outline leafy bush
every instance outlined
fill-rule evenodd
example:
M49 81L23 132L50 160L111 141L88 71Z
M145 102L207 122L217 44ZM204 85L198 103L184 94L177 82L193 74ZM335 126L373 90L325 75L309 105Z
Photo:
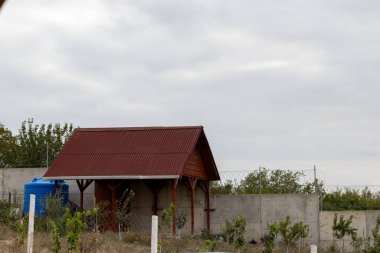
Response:
M163 226L170 226L171 220L172 222L173 213L176 212L176 207L174 203L171 203L170 206L162 211L162 214L159 221L159 227L161 228Z
M116 218L119 225L119 232L123 231L127 231L131 224L131 215L129 211L130 202L131 202L135 195L135 193L131 190L126 189L123 193L122 197L120 199L116 200Z
M278 232L280 236L281 234L282 241L286 247L286 252L288 252L290 246L294 246L297 241L302 238L306 238L308 237L309 225L305 224L302 222L298 222L291 226L291 221L289 216L287 216L285 220L283 220L279 221L278 226Z
M178 229L179 235L180 237L180 232L181 230L185 225L187 221L187 215L186 211L182 211L179 213L177 213L176 218L176 225Z
M61 249L61 237L56 225L52 220L51 224L53 235L53 253L59 253Z
M345 190L339 189L333 192L324 194L323 197L323 210L330 211L355 210L380 210L380 198L379 194L372 193L368 188L365 188L361 191L347 188L343 189Z
M78 252L78 244L80 237L81 233L83 233L87 228L87 224L83 222L83 213L79 212L75 212L74 214L71 214L69 209L67 207L66 209L65 217L66 225L66 229L67 233L66 238L69 245L69 250L76 252ZM90 211L86 211L88 216L89 214L90 216Z
M245 237L246 218L243 216L237 216L231 221L227 219L225 220L225 224L222 229L223 233L222 231L223 236L228 243L230 244L234 243L236 249L241 249L245 244L245 240L244 235Z
M4 200L0 200L0 223L9 227L13 226L16 220L16 216L14 212L11 210L13 209L11 205L8 201Z
M264 246L263 253L272 253L273 249L274 248L276 239L279 232L279 228L278 223L273 223L268 225L269 234L264 237Z
M200 250L200 252L213 252L218 250L220 242L219 244L219 242L214 240L207 239L204 241L204 245Z
M14 228L16 232L16 241L20 244L24 244L27 237L28 222L29 216L27 215L25 215L22 219L15 222L14 224Z
M323 192L323 182L319 182L318 180L311 182L301 182L301 179L306 176L303 172L287 170L270 170L263 168L262 170L249 173L244 179L239 182L228 180L224 183L212 183L210 189L212 194L259 194L257 193L269 194L302 193L314 193L315 189L319 192ZM260 181L261 183L261 190L260 187Z

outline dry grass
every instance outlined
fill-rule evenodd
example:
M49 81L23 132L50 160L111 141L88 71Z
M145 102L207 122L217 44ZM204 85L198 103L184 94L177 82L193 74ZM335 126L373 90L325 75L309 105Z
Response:
M122 240L120 241L117 233L106 232L102 233L94 233L90 232L82 235L80 242L80 252L85 253L120 253L124 252L143 253L150 253L150 236L148 233L134 232L130 232L123 234ZM163 252L167 253L178 252L184 252L188 253L193 252L198 252L204 245L204 240L196 237L190 237L184 236L179 239L174 239L170 237L162 237L160 241L164 247ZM0 227L0 253L13 253L26 252L26 242L23 244L19 244L16 240L16 233L7 228ZM51 235L47 233L36 232L34 239L34 248L33 252L38 253L49 253L53 251ZM262 246L254 245L249 245L240 252L253 253L257 253L262 252ZM236 252L233 246L222 242L220 242L218 250L225 252ZM63 239L61 253L67 253L67 245ZM285 252L282 249L276 249L273 253ZM298 249L294 249L288 252L298 252ZM306 248L300 251L303 252L309 252Z

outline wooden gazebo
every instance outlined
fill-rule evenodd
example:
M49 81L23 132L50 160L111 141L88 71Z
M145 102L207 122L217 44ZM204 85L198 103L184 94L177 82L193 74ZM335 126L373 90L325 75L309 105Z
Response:
M96 202L107 200L111 203L110 207L115 221L115 203L120 196L122 189L129 187L130 182L141 181L148 187L153 195L152 204L152 214L158 213L159 192L165 187L171 186L171 200L175 205L177 200L176 191L177 186L181 184L188 188L190 196L191 222L191 234L194 234L194 208L195 190L198 186L204 193L207 228L210 232L210 181L219 180L219 176L213 156L202 126L191 126L189 127L145 127L123 128L77 128L57 156L43 177L52 180L76 180L81 194L80 199L80 207L83 211L83 193L91 183L95 181L95 194ZM175 212L171 231L176 235Z

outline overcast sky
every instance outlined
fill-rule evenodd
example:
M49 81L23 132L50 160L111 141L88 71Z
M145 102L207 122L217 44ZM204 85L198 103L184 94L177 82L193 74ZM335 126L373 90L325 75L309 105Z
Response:
M261 165L271 169L312 169L316 164L320 176L329 184L380 184L380 1L327 0L313 1L253 1L203 1L119 1L93 0L89 1L7 0L0 13L0 122L16 133L22 121L33 117L36 123L69 122L81 127L102 127L204 125L219 171L258 169Z

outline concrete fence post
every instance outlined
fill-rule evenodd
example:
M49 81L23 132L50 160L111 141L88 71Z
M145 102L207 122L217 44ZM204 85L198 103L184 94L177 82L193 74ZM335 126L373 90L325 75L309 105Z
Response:
M30 198L29 217L28 231L27 246L27 253L32 253L33 251L33 242L34 228L34 224L35 206L35 195L31 193Z
M157 253L157 249L158 233L158 217L157 215L153 215L152 218L152 222L151 239L151 253Z
M317 246L315 245L311 245L310 249L310 253L317 253Z

